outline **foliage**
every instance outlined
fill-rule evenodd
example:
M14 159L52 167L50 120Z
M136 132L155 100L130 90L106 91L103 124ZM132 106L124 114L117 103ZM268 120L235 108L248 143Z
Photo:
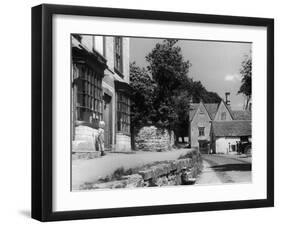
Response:
M241 66L240 73L242 77L241 83L242 83L238 92L238 94L242 94L246 96L246 109L248 108L249 100L251 99L252 93L252 58L249 56L245 56L245 58L242 62Z
M189 70L191 66L190 62L183 59L181 48L175 44L179 42L173 39L163 40L163 43L158 43L146 57L148 64L147 70L143 68L138 67L135 62L130 65L130 82L132 89L132 100L134 100L131 107L132 121L132 126L137 128L147 124L153 124L159 127L166 128L175 132L176 136L186 136L189 123L189 105L190 101L199 103L201 101L208 103L218 103L221 99L216 93L207 91L200 81L194 81L188 77Z
M154 94L156 85L153 80L149 76L147 71L143 68L138 67L135 62L130 64L130 84L132 89L131 98L133 100L131 106L131 118L132 124L136 127L143 125L148 124L153 116L154 109L153 105L154 99Z
M184 108L181 108L183 102L188 102L189 95L187 94L187 90L184 90L185 86L188 82L188 78L187 76L191 65L189 61L184 61L181 51L180 47L176 45L178 41L173 39L168 39L160 43L156 44L155 48L145 57L149 64L148 70L151 74L153 79L157 85L155 88L155 97L154 106L156 113L154 120L157 120L158 125L169 129L175 129L177 123L178 125L180 119L181 121L180 115L182 115L184 110L184 115L188 115L187 109L188 105Z
M238 92L238 94L241 93L248 97L251 97L252 93L252 58L248 56L246 56L244 60L242 62L241 66L240 73L242 77L241 83L242 82L241 86Z
M187 81L187 75L189 71L190 64L189 61L184 61L181 52L181 48L175 45L178 41L173 39L164 40L162 44L158 43L155 47L146 57L146 59L149 63L148 70L157 84L163 95L168 95L176 89L183 83Z
M205 87L204 87L200 81L192 81L191 83L190 90L192 91L190 91L193 98L193 102L198 103L201 101L205 103L219 103L221 100L220 96L216 93L215 92L211 92L207 91Z

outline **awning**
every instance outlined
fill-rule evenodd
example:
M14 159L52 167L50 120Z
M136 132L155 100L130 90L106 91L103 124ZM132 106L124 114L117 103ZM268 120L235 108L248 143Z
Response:
M127 95L131 95L132 91L132 89L130 85L128 83L119 81L117 80L114 81L115 89L117 92L121 92Z

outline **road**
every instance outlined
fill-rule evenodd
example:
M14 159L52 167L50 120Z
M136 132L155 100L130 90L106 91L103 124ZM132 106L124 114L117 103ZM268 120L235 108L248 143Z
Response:
M203 169L201 174L198 178L196 184L211 184L232 183L247 183L251 182L251 157L243 157L235 155L209 155L205 154L207 155L203 155Z
M136 152L120 153L108 153L104 156L100 158L96 158L87 160L81 159L72 161L72 189L74 190L79 189L80 185L86 182L94 182L101 178L104 178L108 175L110 175L119 168L124 168L125 171L130 168L134 168L142 166L146 164L158 161L176 160L181 156L185 155L191 151L191 149L178 149L173 151L161 152L144 152L140 151Z

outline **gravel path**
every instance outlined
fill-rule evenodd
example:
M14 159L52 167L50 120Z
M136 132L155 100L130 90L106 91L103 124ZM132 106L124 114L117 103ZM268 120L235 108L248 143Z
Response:
M140 167L146 164L151 163L156 161L175 160L191 151L191 149L178 149L173 151L163 152L144 152L138 151L133 154L115 153L109 153L105 156L98 158L86 160L72 160L72 189L74 190L78 189L80 185L86 182L94 182L101 178L105 178L107 175L111 175L115 170L122 167L126 170L131 168Z

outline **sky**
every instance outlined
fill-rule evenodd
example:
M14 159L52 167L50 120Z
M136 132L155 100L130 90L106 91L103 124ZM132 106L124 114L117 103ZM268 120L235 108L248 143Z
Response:
M221 98L225 99L225 92L230 92L230 105L233 110L243 110L244 98L242 95L236 95L241 85L241 76L239 72L241 67L241 63L245 57L245 55L250 55L251 51L251 43L226 42L210 41L188 40L180 40L177 45L181 47L183 58L190 61L192 65L190 69L189 75L193 80L200 81L208 91L212 91L218 93ZM157 43L164 41L160 39L136 38L130 38L130 62L135 61L138 66L145 67L148 65L145 59L145 57L154 47Z

